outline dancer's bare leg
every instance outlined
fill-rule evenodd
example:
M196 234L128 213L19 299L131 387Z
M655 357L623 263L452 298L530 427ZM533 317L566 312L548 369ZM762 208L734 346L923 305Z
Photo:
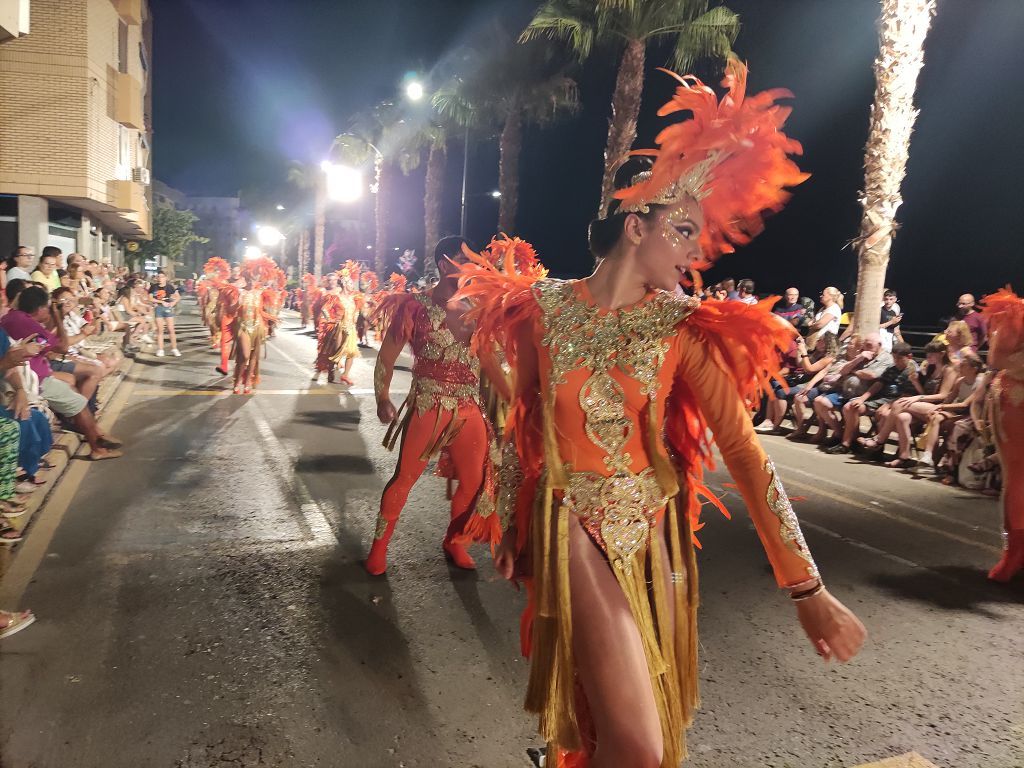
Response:
M572 612L574 653L580 680L587 698L597 737L597 747L590 764L592 768L660 768L663 752L663 740L659 717L641 637L624 595L605 558L578 523L571 521L569 570Z

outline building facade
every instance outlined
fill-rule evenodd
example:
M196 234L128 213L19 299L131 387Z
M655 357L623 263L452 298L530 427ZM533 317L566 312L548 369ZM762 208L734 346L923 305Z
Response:
M151 21L146 0L31 0L29 33L0 42L0 255L5 256L18 244L33 247L38 254L45 245L56 245L66 253L76 251L91 259L122 264L126 243L151 238ZM0 0L1 9L11 0Z

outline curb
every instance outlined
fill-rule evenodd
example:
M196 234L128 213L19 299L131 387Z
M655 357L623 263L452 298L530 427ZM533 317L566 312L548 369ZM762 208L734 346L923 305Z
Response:
M22 533L28 529L37 512L44 506L60 483L72 460L85 442L76 432L63 431L54 435L54 442L48 457L55 467L40 474L48 480L45 484L38 486L36 491L31 494L25 514L8 522ZM114 372L101 382L97 395L102 405L96 415L97 420L101 419L109 403L113 400L135 363L133 358L125 357ZM2 548L9 553L16 553L19 545ZM0 575L7 569L0 566ZM7 554L5 559L9 560L12 554Z

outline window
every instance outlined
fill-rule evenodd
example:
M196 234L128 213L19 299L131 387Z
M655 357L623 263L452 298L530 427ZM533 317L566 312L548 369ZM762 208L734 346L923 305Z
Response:
M118 28L118 71L124 73L128 73L128 26L124 21L120 21Z
M117 167L115 173L117 180L131 180L132 161L131 152L131 133L129 129L123 125L119 125L118 144L118 154Z

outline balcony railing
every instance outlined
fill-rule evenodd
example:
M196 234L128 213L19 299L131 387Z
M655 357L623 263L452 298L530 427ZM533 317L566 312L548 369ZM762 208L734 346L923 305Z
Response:
M110 204L119 210L126 213L137 213L148 212L145 189L141 183L124 180L109 181Z

